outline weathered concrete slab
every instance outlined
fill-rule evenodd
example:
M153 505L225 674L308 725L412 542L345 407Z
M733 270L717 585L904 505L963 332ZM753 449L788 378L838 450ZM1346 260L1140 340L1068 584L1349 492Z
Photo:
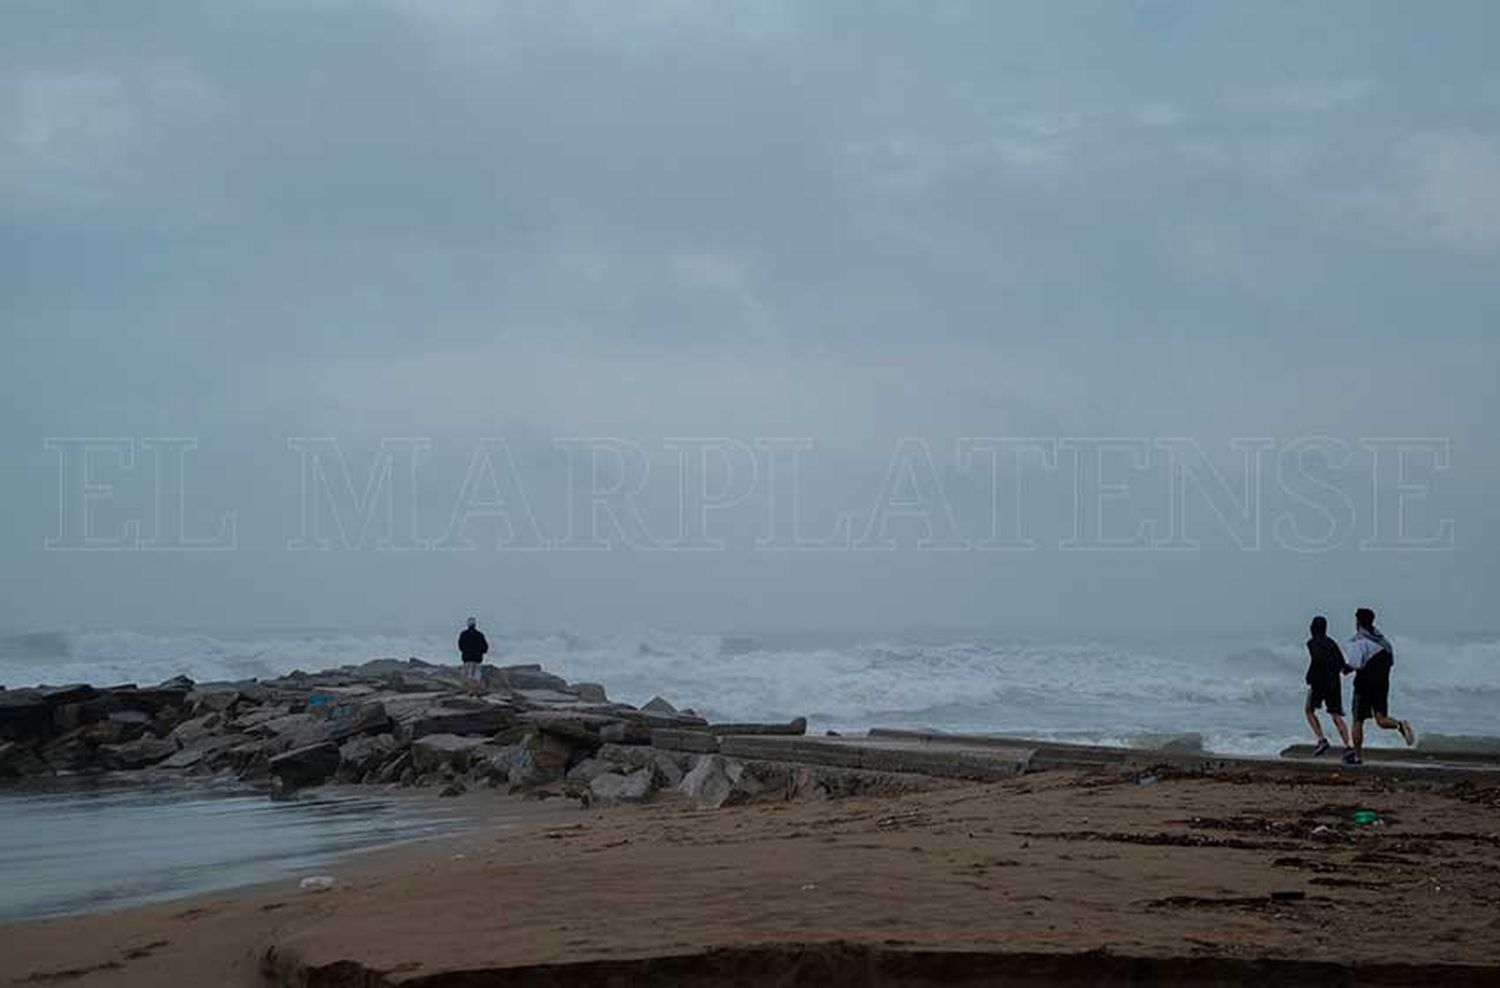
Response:
M719 752L720 739L714 734L696 730L682 730L666 728L657 728L650 731L650 742L652 746L669 750L708 754Z
M1221 774L1252 772L1269 777L1298 778L1346 774L1351 778L1366 774L1396 780L1439 783L1466 782L1493 784L1500 782L1500 766L1445 762L1392 764L1369 757L1363 766L1346 766L1334 757L1301 760L1182 754L1150 749L1083 745L1035 741L1001 736L944 734L940 732L874 728L870 733L872 740L901 741L928 746L935 755L965 747L1006 749L1027 744L1034 746L1028 771L1064 770L1133 771L1167 768L1182 772Z
M1108 768L1123 766L1131 757L1146 757L1155 754L1148 749L1060 743L998 735L946 734L941 732L899 729L876 728L869 731L870 738L913 741L935 744L1032 750L1033 754L1030 770Z
M815 738L776 736L728 736L720 739L720 753L727 757L771 760L835 766L873 771L918 774L978 781L996 781L1012 777L1027 771L1033 753L1028 749L987 746L933 745L924 742L877 738Z
M1365 747L1364 758L1367 763L1406 763L1484 765L1500 767L1500 751L1425 749L1420 746L1413 748L1399 748ZM1290 759L1316 759L1313 745L1299 745L1288 746L1280 752L1280 757ZM1337 758L1336 752L1340 749L1336 747L1317 760L1324 762Z
M798 717L786 723L712 723L708 725L708 731L717 736L738 735L777 735L800 736L806 734L807 724L806 718Z

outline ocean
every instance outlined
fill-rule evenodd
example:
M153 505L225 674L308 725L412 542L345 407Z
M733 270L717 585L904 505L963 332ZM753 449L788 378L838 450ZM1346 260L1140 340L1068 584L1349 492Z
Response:
M605 635L558 632L514 634L491 628L492 662L536 663L571 680L603 683L613 698L639 704L657 694L714 720L783 720L805 714L813 731L857 732L873 727L918 727L1116 744L1189 734L1201 735L1206 750L1228 754L1272 754L1289 743L1309 740L1302 714L1306 657L1301 637L1282 640L1135 635L1114 637L870 636L843 634L710 635L654 630ZM152 684L182 673L200 681L271 677L297 669L311 671L385 656L455 662L453 634L380 634L346 631L178 633L119 630L46 632L0 637L0 684L12 687L39 683ZM1500 636L1432 640L1397 636L1392 712L1414 721L1419 733L1490 736L1500 734Z

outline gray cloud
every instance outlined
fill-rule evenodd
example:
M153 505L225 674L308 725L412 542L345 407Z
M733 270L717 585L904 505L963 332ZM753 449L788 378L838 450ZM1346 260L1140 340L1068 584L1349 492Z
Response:
M1494 574L1494 327L1500 315L1500 111L1493 65L1494 4L1450 2L1413 25L1404 5L1112 3L760 4L734 10L699 2L508 4L247 2L239 5L14 3L0 13L0 281L7 497L1 626L175 621L185 610L233 623L419 620L486 573L537 621L805 623L1070 616L1085 599L1099 620L1168 621L1184 601L1210 613L1261 598L1289 610L1322 593L1389 595L1430 623L1491 624L1474 588ZM734 551L708 561L636 555L392 559L353 552L311 562L278 549L295 523L298 471L285 437L329 434L364 452L383 435L429 436L451 486L475 437L512 436L545 503L561 496L552 436L619 435L655 449L670 435L811 436L824 452L818 495L830 505L865 506L897 438L921 435L943 450L961 435L1194 436L1227 458L1233 436L1451 438L1452 464L1433 494L1459 527L1455 552L1421 555L1333 553L1315 563L1223 550L1099 560L1040 553L1023 562L900 551L876 567L862 554L800 561ZM226 559L44 553L56 523L57 465L42 440L80 435L199 436L203 514L237 507L247 547Z

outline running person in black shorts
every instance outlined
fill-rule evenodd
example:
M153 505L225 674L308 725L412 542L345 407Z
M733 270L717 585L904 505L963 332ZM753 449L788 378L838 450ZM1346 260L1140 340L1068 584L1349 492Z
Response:
M1309 655L1309 665L1305 678L1308 688L1305 705L1305 716L1317 740L1314 756L1322 756L1329 750L1329 744L1316 713L1319 706L1323 707L1329 715L1347 751L1351 750L1350 738L1344 717L1341 676L1345 667L1343 655L1337 643L1326 634L1328 620L1320 614L1311 620L1309 639L1306 644Z
M1355 614L1356 633L1343 648L1346 663L1355 673L1354 702L1353 750L1344 755L1344 762L1359 765L1362 761L1364 721L1373 717L1381 728L1399 731L1408 747L1415 744L1415 735L1409 722L1390 717L1388 707L1390 672L1394 664L1393 649L1389 642L1374 626L1375 614L1370 608L1359 608Z

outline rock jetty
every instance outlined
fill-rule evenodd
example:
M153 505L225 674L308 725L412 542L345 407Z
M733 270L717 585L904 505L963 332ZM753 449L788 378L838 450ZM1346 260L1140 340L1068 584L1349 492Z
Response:
M184 676L151 687L76 685L0 690L0 779L65 774L116 772L240 779L280 792L327 783L436 788L451 796L476 786L579 799L586 805L640 802L668 790L713 807L764 799L820 798L931 787L933 781L848 766L790 763L748 748L744 758L719 753L725 741L736 737L789 740L805 734L807 722L714 724L657 696L641 707L611 700L599 683L572 683L535 665L485 666L483 692L470 691L455 668L414 660L382 659L315 673L297 672L275 679L197 684Z

